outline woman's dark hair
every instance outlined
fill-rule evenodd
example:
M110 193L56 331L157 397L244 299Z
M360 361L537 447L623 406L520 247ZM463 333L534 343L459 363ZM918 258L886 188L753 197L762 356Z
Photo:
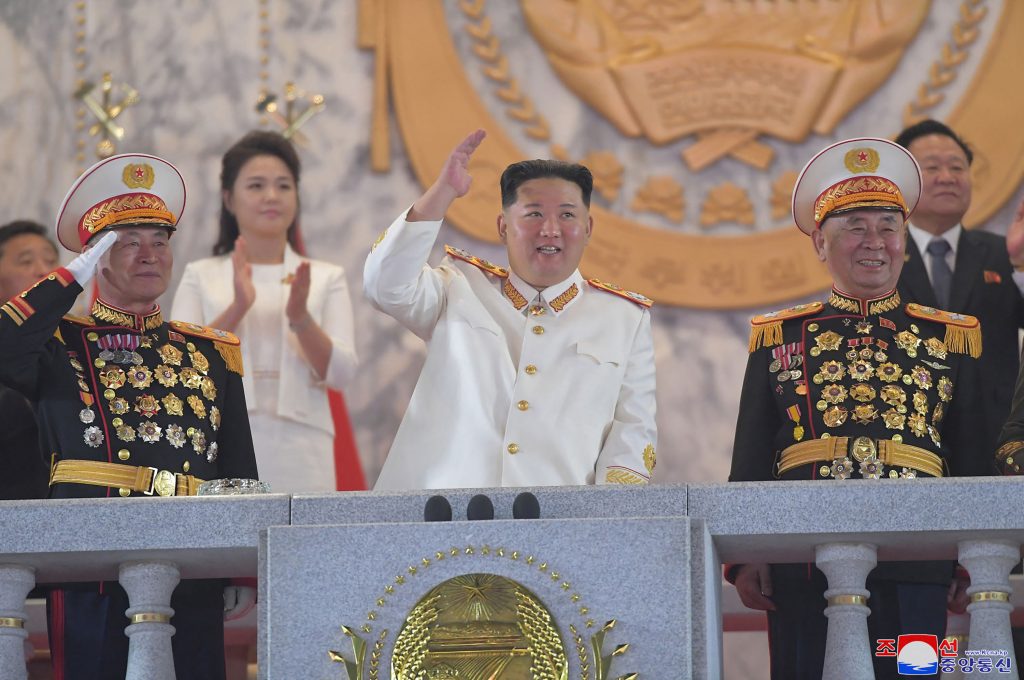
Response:
M242 167L251 159L258 156L273 156L281 160L289 169L293 177L297 193L301 168L299 157L289 140L279 133L267 131L251 131L232 146L222 157L221 189L225 191L232 190ZM239 235L239 228L235 216L229 212L222 198L219 222L219 230L218 239L213 249L213 255L220 255L231 252ZM287 240L292 249L300 250L298 230L299 214L299 207L297 202L295 221L288 227Z

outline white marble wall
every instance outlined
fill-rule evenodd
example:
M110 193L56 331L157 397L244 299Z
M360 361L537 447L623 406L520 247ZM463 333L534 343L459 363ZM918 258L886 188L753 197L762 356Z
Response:
M357 0L269 0L271 35L269 81L279 92L287 79L327 97L327 109L302 130L312 142L299 150L306 170L302 180L303 227L310 255L344 265L355 297L356 336L363 369L346 393L368 481L375 479L408 401L424 355L423 344L360 299L363 258L375 236L421 192L405 158L402 139L392 117L391 172L377 175L368 170L373 54L355 47ZM119 149L163 154L180 167L189 185L188 206L175 241L178 276L187 261L207 255L216 235L219 156L241 134L259 123L253 105L259 88L258 7L256 0L133 2L125 0L84 0L87 77L95 80L106 70L140 90L143 100L120 118L128 134ZM77 3L54 0L2 0L0 14L0 222L23 216L49 223L81 164L75 161L74 22ZM654 313L657 352L660 450L657 482L725 480L748 341L747 318L758 310L719 312L656 307ZM497 34L534 101L544 101L554 140L579 158L593 148L611 148L646 172L682 173L678 144L663 148L620 139L611 126L578 101L560 84L524 26L518 3L494 0L487 4ZM864 134L893 135L900 127L901 109L956 20L959 2L938 2L896 73L865 105L838 125L834 138ZM444 0L449 23L472 80L482 79L462 29L464 20L456 0ZM765 193L769 184L739 163L724 161L691 183L734 177ZM795 169L828 139L813 136L800 145L773 144L780 162ZM496 261L505 260L500 250L446 228L441 239ZM507 130L529 155L546 156L549 149L510 126ZM949 113L969 80L962 76L934 114L939 117ZM638 217L657 227L691 229L698 201L688 200L687 224L681 227L647 216ZM992 0L979 44L988 40L1002 3ZM1004 231L1013 206L1007 204L984 228ZM977 48L963 68L968 76L982 56ZM607 207L627 213L628 199L621 197ZM759 228L773 227L763 207L759 207ZM766 193L754 203L767 206Z

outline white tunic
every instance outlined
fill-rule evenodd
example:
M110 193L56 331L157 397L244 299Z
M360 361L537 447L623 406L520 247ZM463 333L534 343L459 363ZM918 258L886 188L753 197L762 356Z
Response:
M365 262L364 290L370 302L428 342L427 359L375 489L402 489L643 483L650 480L656 444L654 355L648 308L585 281L577 270L567 280L538 292L512 273L451 248L438 269L425 264L442 222L406 222L403 215L392 224Z

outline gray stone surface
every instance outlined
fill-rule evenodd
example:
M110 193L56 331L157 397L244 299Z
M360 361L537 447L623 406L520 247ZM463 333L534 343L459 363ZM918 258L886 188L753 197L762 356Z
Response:
M259 532L271 525L287 525L290 518L290 496L277 494L254 496L169 498L134 498L16 501L0 501L0 563L35 566L37 582L107 580L117 579L118 564L127 561L168 561L178 564L183 578L256 575Z
M874 675L867 621L870 610L865 604L832 604L824 609L828 621L823 680L845 680L849 678L870 678ZM868 544L832 543L817 546L815 551L816 563L828 580L828 587L824 597L853 596L868 597L869 593L865 586L868 574L877 564L875 546Z
M0 677L11 680L27 680L27 673L24 642L28 635L25 624L27 617L25 610L25 599L34 584L34 574L30 568L0 564L0 618L20 619L23 623L20 627L5 625L0 627Z
M501 488L433 490L427 492L356 492L316 495L294 495L292 503L292 523L297 525L378 522L421 522L424 518L424 504L433 495L442 495L451 503L453 519L465 519L468 502L475 494L486 494L493 502L496 519L511 519L514 499L521 492L531 492L538 498L541 518L632 517L680 516L686 513L687 486L683 485L608 486Z
M1009 582L1009 573L1020 561L1020 544L971 540L961 542L959 546L959 561L971 573L971 585L966 592L971 595L982 592L1010 593L1011 588ZM967 608L970 618L969 649L982 652L1004 652L1013 658L1013 641L1011 631L1010 615L1013 608L1012 603L995 600L984 600L970 603ZM1019 671L1015 658L1009 673L999 673L1008 678L1019 678ZM994 655L986 655L994 663L1000 659Z
M705 519L723 562L754 561L789 562L811 562L815 545L834 542L868 542L878 545L878 561L909 559L956 559L958 540L988 539L1024 542L1024 478L954 478L946 479L813 481L803 482L751 482L724 484L699 484L687 486L688 515Z
M298 677L343 677L343 668L328 659L328 650L335 650L352 659L352 648L339 627L347 624L368 640L367 660L382 631L388 631L379 668L388 670L393 646L408 612L431 588L457 575L489 572L513 579L536 594L552 612L570 659L570 677L579 677L579 658L569 630L572 623L587 637L609 618L619 621L606 640L606 654L616 645L629 642L629 651L615 661L610 678L634 671L651 680L679 680L691 677L689 575L686 565L690 544L689 522L684 518L646 519L588 519L312 526L272 527L267 531L267 558L261 578L265 593L262 604L268 608L267 635L260 653L265 662L261 677L273 680ZM596 624L590 630L584 626L588 618Z

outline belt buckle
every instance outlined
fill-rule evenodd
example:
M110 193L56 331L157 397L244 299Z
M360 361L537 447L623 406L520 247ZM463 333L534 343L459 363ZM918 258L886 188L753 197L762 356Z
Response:
M160 496L167 497L176 495L176 476L167 470L158 470L152 467L148 469L153 470L153 475L149 490L145 495L153 495L154 491Z
M855 460L860 463L877 458L877 448L874 440L865 436L859 436L852 441L850 445L850 453Z

